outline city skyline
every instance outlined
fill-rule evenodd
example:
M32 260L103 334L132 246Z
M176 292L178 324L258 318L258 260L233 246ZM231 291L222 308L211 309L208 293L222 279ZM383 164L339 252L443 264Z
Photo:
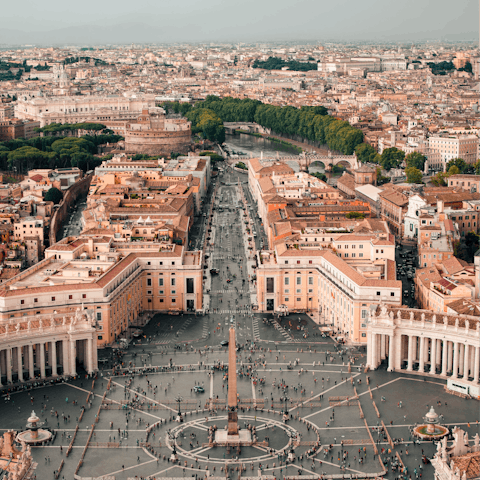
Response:
M478 36L478 8L475 1L462 0L453 5L445 0L434 1L428 0L409 0L399 3L391 1L367 0L361 3L345 0L334 2L304 0L297 2L294 9L287 2L266 0L259 4L248 1L240 6L228 2L219 4L214 0L208 0L201 4L188 0L180 5L158 2L154 6L142 0L132 5L122 2L103 2L100 6L88 0L81 11L75 11L74 15L56 0L51 0L40 5L28 0L24 14L20 16L13 5L4 5L2 14L6 27L0 34L0 44L37 44L41 45L80 44L84 45L138 43L268 41L374 41L378 42L439 41L475 41Z

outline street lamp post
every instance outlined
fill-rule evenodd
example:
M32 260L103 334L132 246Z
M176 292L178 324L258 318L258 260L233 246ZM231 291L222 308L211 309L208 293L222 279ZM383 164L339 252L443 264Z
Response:
M178 404L178 413L176 421L180 423L184 422L183 421L183 419L181 411L181 402L183 401L183 397L182 397L179 395L178 394L175 398L175 400Z

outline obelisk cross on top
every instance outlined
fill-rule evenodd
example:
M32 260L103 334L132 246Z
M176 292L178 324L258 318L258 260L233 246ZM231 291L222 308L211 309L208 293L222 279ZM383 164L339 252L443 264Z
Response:
M229 331L229 354L228 377L228 435L238 435L237 397L237 386L236 363L236 345L235 330L232 326Z

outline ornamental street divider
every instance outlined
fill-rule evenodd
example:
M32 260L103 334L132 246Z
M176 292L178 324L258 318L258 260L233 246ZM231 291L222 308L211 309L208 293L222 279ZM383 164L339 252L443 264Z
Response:
M388 442L390 444L391 448L394 448L394 445L390 435L382 419L381 423L384 430L387 436Z

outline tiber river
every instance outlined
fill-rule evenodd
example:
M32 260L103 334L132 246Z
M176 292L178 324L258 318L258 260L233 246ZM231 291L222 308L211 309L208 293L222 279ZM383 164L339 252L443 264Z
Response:
M228 150L231 154L246 155L260 158L262 153L264 158L275 158L278 151L284 154L298 155L296 149L262 138L244 134L228 135L227 133L225 143ZM309 173L317 173L315 172L325 173L324 165L320 164L316 164L309 167ZM298 163L294 161L286 161L295 171L299 171ZM326 176L330 176L328 172Z

